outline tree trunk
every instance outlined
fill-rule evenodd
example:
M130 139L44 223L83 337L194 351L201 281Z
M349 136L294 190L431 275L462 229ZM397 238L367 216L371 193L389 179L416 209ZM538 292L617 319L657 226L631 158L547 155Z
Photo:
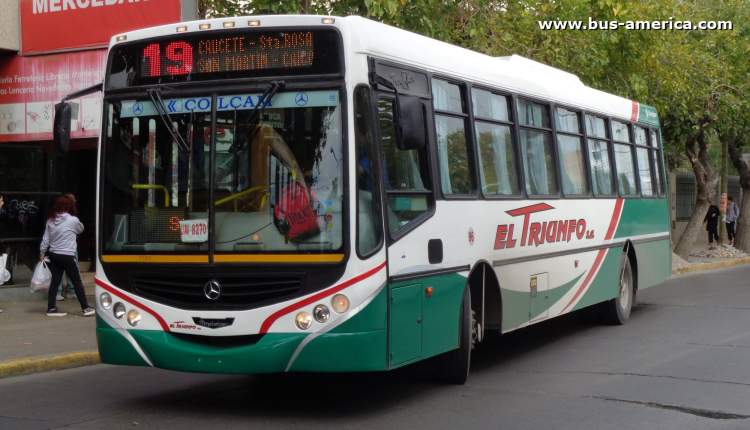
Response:
M715 199L715 192L719 178L712 170L709 159L704 127L709 120L700 120L699 125L699 133L687 139L685 146L686 154L692 165L695 175L697 192L695 209L691 218L674 251L680 257L687 260L693 245L698 235L705 230L701 227L710 205L710 201ZM696 152L696 142L699 148Z
M734 246L746 252L750 252L750 169L745 161L741 159L741 155L734 140L728 144L728 151L731 159L734 165L737 169L740 175L740 185L742 189L742 195L740 207L740 214L736 224L736 228L737 234L735 238Z

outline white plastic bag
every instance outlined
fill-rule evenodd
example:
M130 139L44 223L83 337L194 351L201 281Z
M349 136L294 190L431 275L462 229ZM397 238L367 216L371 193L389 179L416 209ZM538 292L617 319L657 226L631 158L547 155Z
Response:
M5 268L7 260L7 254L3 254L1 255L0 256L0 285L10 280L11 276L10 272Z
M32 293L41 292L49 289L51 284L51 278L52 276L46 262L39 262L36 267L33 276L31 280L30 289Z

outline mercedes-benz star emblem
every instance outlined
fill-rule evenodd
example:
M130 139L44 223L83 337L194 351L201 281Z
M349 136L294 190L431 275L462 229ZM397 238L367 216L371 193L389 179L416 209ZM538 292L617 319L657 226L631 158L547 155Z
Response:
M215 281L210 281L205 284L204 289L204 293L206 297L210 300L215 300L219 298L221 294L221 287L219 283Z
M140 102L136 102L133 107L133 114L137 116L142 114L143 112L144 106L143 108L143 103Z
M303 106L307 104L308 102L308 97L307 93L303 92L299 93L295 96L295 103L299 106Z

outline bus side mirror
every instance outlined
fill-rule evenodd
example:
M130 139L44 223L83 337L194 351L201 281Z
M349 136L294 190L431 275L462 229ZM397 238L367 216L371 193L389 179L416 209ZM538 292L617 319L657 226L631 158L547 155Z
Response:
M53 140L55 153L60 156L67 156L70 144L71 122L71 109L70 104L66 102L63 102L55 105L55 114L53 128Z
M397 132L396 146L400 150L418 150L424 147L426 139L425 126L425 116L421 100L418 96L402 95L398 95L397 99L397 105L398 121L397 126L400 132Z

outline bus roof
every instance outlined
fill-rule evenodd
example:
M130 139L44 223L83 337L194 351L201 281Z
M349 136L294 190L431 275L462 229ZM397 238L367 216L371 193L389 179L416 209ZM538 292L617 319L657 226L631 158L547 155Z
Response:
M318 15L269 15L220 18L171 24L124 33L128 41L176 34L177 27L187 26L185 33L198 33L200 24L210 24L211 30L222 29L225 22L235 22L235 29L248 28L248 21L260 21L259 29L294 26L321 27L333 26L339 29L345 37L348 52L356 52L430 71L435 74L464 79L493 88L505 90L571 107L577 107L626 120L638 121L658 127L658 119L654 108L625 98L588 87L575 75L517 55L502 57L493 57L357 16L339 17L329 17ZM323 18L334 18L334 24L323 23ZM111 37L110 48L117 44L117 36Z

